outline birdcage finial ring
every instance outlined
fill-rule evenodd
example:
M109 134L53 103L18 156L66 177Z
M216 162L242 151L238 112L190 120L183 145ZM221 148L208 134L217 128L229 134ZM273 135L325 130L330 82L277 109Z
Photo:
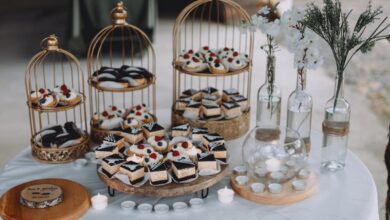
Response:
M121 1L119 1L116 5L116 7L112 10L111 15L112 19L112 23L115 25L121 25L126 24L126 19L128 14L125 7L123 2Z
M58 50L58 38L55 34L51 34L50 36L43 39L40 44L41 44L42 49L47 50Z

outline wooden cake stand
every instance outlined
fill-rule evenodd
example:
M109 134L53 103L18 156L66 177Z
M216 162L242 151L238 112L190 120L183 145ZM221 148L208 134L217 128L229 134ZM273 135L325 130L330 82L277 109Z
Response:
M80 184L64 179L42 179L21 184L10 189L0 198L0 216L5 220L14 219L23 220L40 220L44 219L57 220L63 220L78 219L83 216L90 207L90 196L87 190ZM20 204L19 200L21 191L29 186L40 184L52 184L60 187L63 192L63 201L55 206L47 208L29 208Z
M236 175L234 173L231 177L231 185L233 189L237 194L246 199L256 203L272 205L283 205L295 203L306 199L313 195L316 192L317 186L316 178L313 170L310 175L306 180L307 184L306 190L302 191L297 191L292 188L292 182L295 178L282 184L282 192L277 194L272 194L266 189L261 193L255 193L251 191L250 185L256 181L252 179L245 185L238 185L235 180Z
M111 179L104 175L99 172L98 173L99 178L108 186L108 191L110 196L115 196L115 190L117 191L135 195L151 197L174 197L194 193L202 190L202 197L205 198L208 196L208 188L214 185L223 179L226 174L228 170L228 165L221 165L221 172L215 175L211 176L200 176L195 180L191 182L187 183L181 183L181 184L173 182L169 184L160 186L153 186L146 182L143 186L139 187L134 187L126 184L117 179Z

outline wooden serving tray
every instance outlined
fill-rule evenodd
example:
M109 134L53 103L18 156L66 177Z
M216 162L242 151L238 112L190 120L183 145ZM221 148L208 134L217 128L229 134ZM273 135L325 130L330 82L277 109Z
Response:
M61 179L42 179L24 183L14 187L7 191L0 199L0 216L5 220L56 220L65 220L78 219L84 215L90 207L90 196L87 190L81 185L72 181ZM57 205L52 207L40 209L36 208L29 208L20 204L19 200L21 191L25 188L32 185L37 185L39 184L52 184L61 187L64 197L63 201Z
M173 182L169 184L160 186L153 186L146 182L143 186L139 187L135 187L125 184L117 179L111 179L106 176L98 171L98 175L101 180L109 187L118 191L134 195L144 196L151 197L174 197L189 194L203 190L208 188L214 185L223 179L226 174L228 170L228 165L221 165L221 172L215 175L211 176L200 176L195 180L191 182L179 184Z
M291 184L294 179L282 184L283 189L281 193L275 194L270 193L267 189L261 193L255 193L251 191L250 184L257 181L250 179L248 184L244 185L238 185L235 180L235 177L240 175L231 175L231 185L234 191L239 195L245 199L249 200L256 203L272 205L283 205L295 203L306 199L313 195L317 189L317 184L315 175L313 170L307 180L307 185L306 190L302 191L297 191L293 189Z

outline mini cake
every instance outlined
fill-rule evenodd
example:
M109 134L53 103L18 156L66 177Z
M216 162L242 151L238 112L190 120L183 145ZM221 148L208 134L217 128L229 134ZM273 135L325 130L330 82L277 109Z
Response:
M210 143L208 146L209 151L213 153L215 157L215 158L223 162L227 162L227 150L225 146L225 144L218 142L214 142L216 143Z
M56 96L52 93L48 94L44 94L39 100L39 105L43 108L55 108L57 106L58 102L58 100Z
M119 171L122 174L127 175L131 184L136 184L140 182L144 179L144 166L138 163L136 163L132 161L127 161L129 162L124 163L120 166Z
M112 134L111 135L104 137L103 142L103 143L110 144L114 144L116 145L118 149L120 149L124 147L125 141L124 137L120 136L121 135Z
M43 96L43 95L47 94L51 92L50 90L47 90L43 88L41 88L37 91L31 91L30 95L30 99L33 104L37 104L39 101Z
M196 176L196 168L194 163L189 159L183 159L179 160L175 160L171 162L172 166L172 174L174 178L175 179L179 182L180 182L195 178Z
M183 114L184 117L189 118L198 118L200 113L201 103L199 102L192 101L186 106L185 111Z
M225 118L229 119L237 117L241 115L242 114L240 105L235 102L224 102L222 105L222 110L224 114Z
M160 152L165 152L167 150L168 146L168 144L166 140L164 140L164 137L156 136L152 136L148 138L147 141L153 148L155 151Z
M232 95L231 100L235 102L241 106L241 111L246 111L248 108L248 102L247 98L243 97L245 96L239 95L235 95L237 96L233 96Z
M176 143L173 147L172 145L172 150L176 150L183 153L183 152L187 151L192 148L193 148L193 145L191 141L184 141L182 142Z
M197 57L192 57L192 58L184 63L183 62L182 68L187 71L192 73L196 73L201 72L207 69L208 67L207 63L203 60Z
M208 63L209 65L209 69L212 74L224 74L228 72L229 71L228 67L225 66L220 59L216 59L213 61Z
M206 153L202 153L198 154L198 170L208 169L217 170L218 170L217 164L215 156L211 153L204 152Z
M192 60L191 59L194 55L194 51L191 49L187 51L185 50L182 51L182 52L178 57L175 62L176 65L181 66L188 61Z
M110 178L117 172L118 172L120 167L124 162L125 164L125 159L123 159L120 155L116 154L114 154L103 159L102 162L102 172Z
M136 155L140 157L142 157L151 153L154 151L152 147L146 144L138 144L136 145L134 144L130 146L129 151L131 153Z
M164 128L160 125L157 123L153 122L153 123L144 124L143 127L144 132L146 137L157 136L164 136L165 134Z
M156 185L167 183L169 180L168 174L168 170L166 165L163 161L162 163L151 164L146 167L148 167L149 175L150 180L151 184Z
M192 101L191 97L184 96L180 96L178 100L176 101L175 105L175 109L179 111L184 111L187 105Z
M123 130L124 129L129 128L136 128L140 127L140 123L137 119L129 117L125 119L122 125Z
M212 95L206 94L208 95L204 95L202 98L202 103L206 104L213 103L221 104L222 102L222 100L220 96L218 95Z
M219 143L223 144L225 143L224 138L219 135L220 134L213 133L211 134L209 134L203 135L203 139L202 140L203 146L208 148L209 144L212 143Z
M111 143L102 143L95 151L96 160L97 159L101 159L110 156L114 154L118 154L118 149L115 144Z
M191 134L192 141L197 142L201 142L203 137L203 135L208 134L208 132L207 128L192 128L192 133L191 131L192 136Z
M202 110L204 118L207 119L219 117L221 116L221 110L220 106L216 103L211 102L209 103L203 103L202 106Z
M209 87L205 88L201 90L202 96L211 95L218 96L219 94L218 89L217 89L213 87Z
M189 124L182 124L184 125L180 125L178 126L172 127L172 136L175 137L180 136L185 137L189 135L190 129Z
M145 111L137 111L131 110L128 116L126 117L130 118L134 118L139 121L143 123L152 123L154 120L151 114Z
M181 153L181 152L177 150L173 150L173 151L168 152L165 158L166 160L171 161L175 161L188 158L188 157L185 153Z
M148 165L161 162L162 161L164 157L162 153L156 152L152 152L148 154L149 155L144 156L144 164L147 165Z
M182 92L182 96L190 97L192 99L196 101L201 99L202 95L200 91L193 89L188 89Z
M63 105L64 106L70 106L78 104L81 100L81 96L76 92L72 89L69 88L64 84L60 86L56 86L53 90L59 98L59 104Z
M139 104L135 106L131 109L136 112L137 111L143 112L147 112L148 111L148 107L147 109L146 104Z
M234 89L233 88L224 90L223 91L222 97L223 101L228 102L226 101L231 101L231 96L235 96L240 94L239 93L237 89Z
M143 139L144 138L143 131L142 129L129 127L121 131L121 136L123 136L126 141L132 144L135 144L141 142Z

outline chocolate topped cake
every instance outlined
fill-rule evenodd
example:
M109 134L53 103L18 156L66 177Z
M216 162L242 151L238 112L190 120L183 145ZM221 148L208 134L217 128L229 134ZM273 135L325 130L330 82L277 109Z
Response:
M198 168L200 171L204 169L207 169L218 170L216 159L214 155L211 153L206 152L198 154Z
M101 159L109 156L114 154L118 154L118 149L114 143L102 143L95 151L95 155L97 159Z
M182 92L183 97L184 96L189 97L194 100L198 100L200 99L202 95L200 91L193 89L188 89Z
M209 134L203 135L203 137L202 141L204 146L207 147L208 147L210 143L220 143L224 144L225 143L224 138L220 136L220 135L216 133L211 133L213 134Z
M152 123L144 124L143 127L145 134L147 137L156 136L164 136L165 134L164 128L162 126L155 122Z
M218 89L217 89L213 87L208 87L201 90L203 96L208 95L218 95Z
M182 136L184 137L189 135L190 129L189 124L183 124L181 125L177 125L179 126L172 127L172 135L173 137Z
M135 184L141 182L144 178L144 166L138 163L132 161L128 161L120 166L119 172L125 175L127 175L131 184Z
M117 154L114 154L107 157L103 158L102 163L102 170L104 174L111 178L111 176L118 172L121 165L127 161L121 156Z
M123 147L124 145L124 137L121 136L116 134L111 134L108 136L104 137L103 142L104 143L111 144L109 143L115 144L116 144L116 145L119 149Z
M222 109L224 113L226 119L227 118L229 119L234 118L240 116L242 114L240 105L235 102L224 102L222 105Z
M213 153L216 159L221 160L219 161L227 162L227 150L225 146L225 144L218 142L214 142L216 143L210 143L208 146L209 151Z
M192 128L192 136L191 136L193 141L197 142L201 142L203 138L203 135L208 134L208 132L207 128Z
M182 159L180 160L176 160L172 161L172 165L173 177L179 182L185 181L196 177L196 168L194 163L189 159Z
M132 144L134 144L138 143L142 141L144 137L143 134L143 130L138 128L135 128L129 127L121 131L121 135L125 138L126 141Z
M157 185L167 183L169 179L168 177L168 173L166 164L164 162L162 163L157 163L149 165L148 167L150 178L150 180L153 185Z

